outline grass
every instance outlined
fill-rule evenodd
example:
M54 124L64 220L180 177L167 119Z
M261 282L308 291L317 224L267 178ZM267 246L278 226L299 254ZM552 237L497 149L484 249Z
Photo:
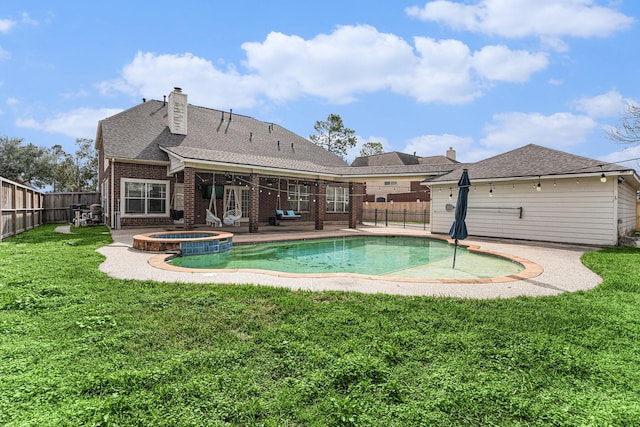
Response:
M0 426L217 426L234 425L279 426L371 425L375 426L560 425L638 425L640 409L640 252L633 248L614 248L585 254L582 261L605 279L595 290L551 297L484 300L374 295L333 292L314 293L245 285L191 284L115 280L98 271L102 257L95 249L111 242L107 228L81 228L70 234L56 234L51 226L43 226L0 243Z

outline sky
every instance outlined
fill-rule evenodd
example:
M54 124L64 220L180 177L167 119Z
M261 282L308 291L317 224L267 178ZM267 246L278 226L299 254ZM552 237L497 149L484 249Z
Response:
M191 104L233 112L280 125L306 138L315 133L314 124L332 114L340 115L346 127L355 130L359 143L346 158L352 162L365 142L382 142L385 151L398 151L421 156L444 155L449 146L455 148L459 162L474 162L532 143L584 156L637 168L640 148L612 142L605 130L618 125L628 105L640 103L640 2L629 0L369 0L329 0L310 2L297 0L173 1L87 1L1 0L0 5L0 136L14 137L44 148L59 144L69 153L75 152L77 138L95 139L98 121L141 103L143 98L161 100L175 87L182 88Z

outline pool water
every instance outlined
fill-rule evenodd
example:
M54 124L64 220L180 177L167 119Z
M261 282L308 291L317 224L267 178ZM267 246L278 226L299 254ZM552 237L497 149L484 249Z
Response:
M469 252L465 247L457 247L456 268L452 268L454 246L445 241L425 238L381 236L355 236L334 238L251 244L235 244L231 251L217 254L199 255L172 258L169 262L176 266L200 269L254 269L303 274L348 273L403 278L487 278L505 276L517 273L525 269L522 265L503 258Z

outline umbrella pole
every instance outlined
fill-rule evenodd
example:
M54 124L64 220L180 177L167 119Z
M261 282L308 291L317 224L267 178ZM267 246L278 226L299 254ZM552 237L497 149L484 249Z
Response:
M458 239L455 239L454 252L453 260L453 264L452 268L455 268L456 259L456 255L458 243Z

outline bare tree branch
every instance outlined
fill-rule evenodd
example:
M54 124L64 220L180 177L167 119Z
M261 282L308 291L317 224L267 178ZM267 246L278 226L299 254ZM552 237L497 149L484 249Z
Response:
M616 128L606 131L609 138L617 142L627 144L636 144L640 143L640 105L634 104L629 104L627 111L623 114L620 125Z

